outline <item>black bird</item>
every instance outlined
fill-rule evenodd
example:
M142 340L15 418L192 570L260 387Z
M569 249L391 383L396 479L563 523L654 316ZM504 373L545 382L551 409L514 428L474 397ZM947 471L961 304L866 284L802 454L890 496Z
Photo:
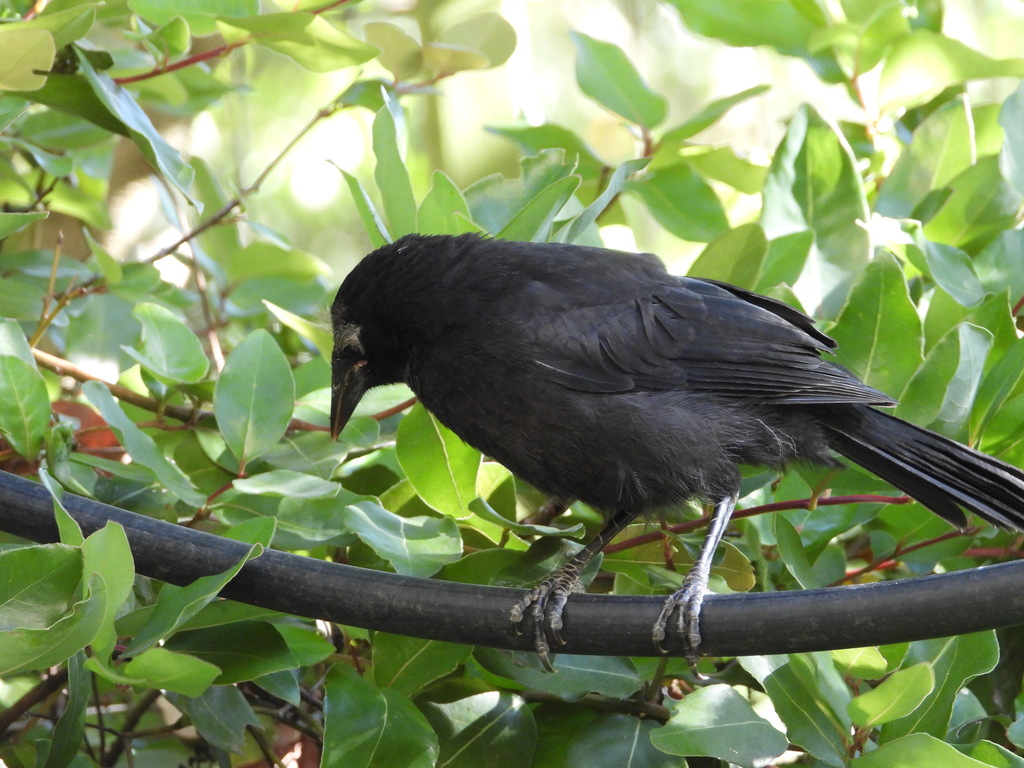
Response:
M517 628L528 614L533 620L537 649L547 664L549 638L561 643L561 613L584 565L636 516L694 499L715 504L712 522L698 558L680 590L669 597L652 633L659 650L673 613L692 665L701 645L698 620L712 558L734 508L740 485L739 464L781 468L792 460L836 467L837 452L911 495L954 526L966 526L965 509L997 525L1024 529L1024 474L1020 469L874 409L896 403L820 355L837 347L806 315L780 302L713 280L671 276L656 257L574 245L511 242L474 236L407 236L370 253L345 279L332 306L333 333L331 431L337 436L367 388L406 382L428 410L465 441L553 498L581 500L609 515L605 527L580 553L510 610Z

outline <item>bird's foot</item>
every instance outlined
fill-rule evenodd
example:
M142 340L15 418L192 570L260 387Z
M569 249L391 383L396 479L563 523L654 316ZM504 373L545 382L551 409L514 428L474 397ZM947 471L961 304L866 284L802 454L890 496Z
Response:
M694 568L685 578L682 586L667 598L660 614L653 627L652 636L655 646L660 653L668 652L663 644L672 615L676 615L676 629L685 644L685 657L693 673L700 679L707 678L696 668L701 655L700 611L707 591L707 577Z
M535 649L547 671L554 671L550 658L551 646L548 637L560 646L566 644L561 635L562 624L562 613L567 599L570 594L583 591L578 569L568 564L529 592L511 608L510 618L518 635L524 634L522 625L528 614L532 620Z

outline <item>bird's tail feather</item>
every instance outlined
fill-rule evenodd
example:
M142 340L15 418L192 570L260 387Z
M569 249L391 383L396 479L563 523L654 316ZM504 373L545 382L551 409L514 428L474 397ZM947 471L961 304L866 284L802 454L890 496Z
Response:
M829 434L829 442L836 451L902 490L943 518L962 529L967 523L961 508L969 510L991 523L1024 531L1024 471L935 433L865 406L851 406L823 411L819 419Z

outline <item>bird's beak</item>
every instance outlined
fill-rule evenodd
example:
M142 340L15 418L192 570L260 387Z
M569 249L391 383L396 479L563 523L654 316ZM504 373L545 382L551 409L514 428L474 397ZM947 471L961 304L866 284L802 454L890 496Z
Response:
M366 390L366 384L365 361L359 361L341 368L336 365L332 375L332 394L330 428L332 439L336 439L347 423Z

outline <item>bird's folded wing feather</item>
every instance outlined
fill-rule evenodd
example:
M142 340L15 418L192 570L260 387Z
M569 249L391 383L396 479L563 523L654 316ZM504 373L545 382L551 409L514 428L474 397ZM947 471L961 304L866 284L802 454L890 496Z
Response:
M857 380L843 368L820 358L821 352L833 349L836 343L815 328L810 318L780 302L712 281L680 277L622 303L559 308L538 324L536 316L530 326L537 352L535 362L544 368L549 378L570 389L593 392L682 389L739 398L756 398L793 404L846 403L895 404L891 398Z

